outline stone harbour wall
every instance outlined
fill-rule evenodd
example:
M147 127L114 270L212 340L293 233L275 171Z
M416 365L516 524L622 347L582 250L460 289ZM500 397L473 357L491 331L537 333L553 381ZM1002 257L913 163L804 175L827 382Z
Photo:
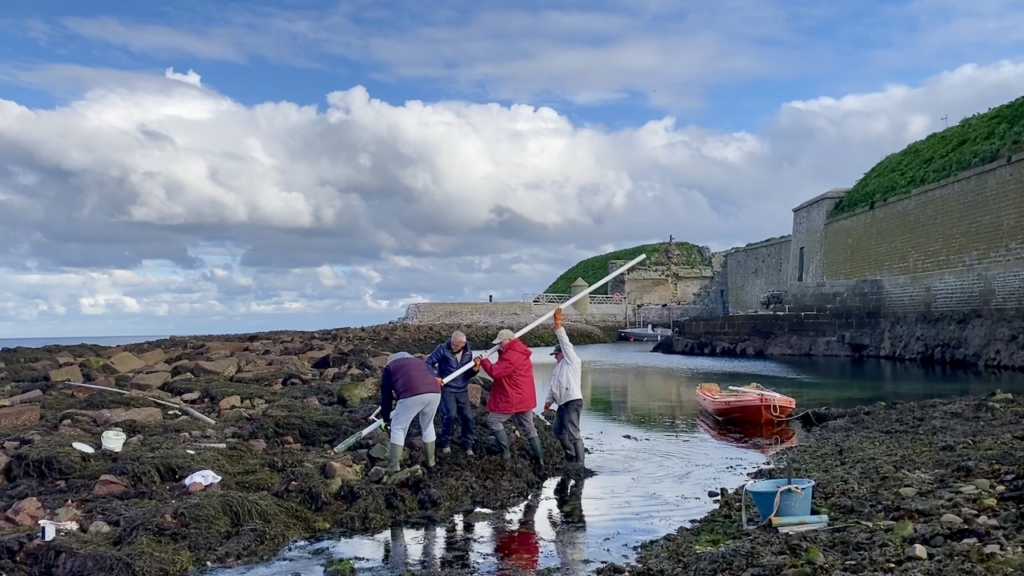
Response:
M551 305L535 305L528 302L471 302L469 303L418 303L409 305L401 322L412 324L454 324L491 325L516 329L524 327L555 307ZM605 306L597 306L592 314L581 315L571 308L565 312L564 321L600 327L622 327L625 323L624 315L618 312L610 313L608 309L621 307Z
M962 174L956 177L861 211L829 221L823 229L824 280L902 277L934 273L971 277L975 268L982 266L1014 264L1023 269L1024 260L1024 156L1008 162L1004 159Z
M741 312L759 310L762 296L769 291L785 291L789 285L791 238L786 237L732 250L726 254L729 291L728 292L728 307L730 311Z
M958 311L982 312L1024 308L1024 157L998 161L851 214L829 219L830 210L847 190L833 189L794 208L791 236L728 252L728 314L762 309L761 297L773 291L778 293L768 309L786 312L822 312L878 310L888 313L938 313Z

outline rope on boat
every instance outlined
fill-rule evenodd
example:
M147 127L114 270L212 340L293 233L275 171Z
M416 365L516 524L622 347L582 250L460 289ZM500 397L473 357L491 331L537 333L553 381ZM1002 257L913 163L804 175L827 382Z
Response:
M779 421L787 421L797 419L805 415L810 415L812 421L816 426L818 423L813 415L814 409L810 409L795 415L789 417L783 418L777 417L777 413L773 412L771 416L774 420Z

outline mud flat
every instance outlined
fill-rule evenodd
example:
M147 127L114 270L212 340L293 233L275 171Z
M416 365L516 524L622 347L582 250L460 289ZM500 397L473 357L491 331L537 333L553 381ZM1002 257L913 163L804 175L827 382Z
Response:
M8 575L177 575L208 567L256 562L273 556L292 540L386 528L396 521L431 521L479 507L500 508L518 503L550 476L587 476L588 472L563 463L560 446L547 426L539 425L548 465L543 470L532 466L524 439L513 437L513 459L506 463L488 455L438 454L438 467L430 472L418 467L425 457L415 423L409 438L404 473L382 479L388 440L384 433L372 434L343 455L334 454L330 447L364 427L379 398L377 379L389 353L402 350L425 355L460 327L477 350L487 349L497 327L393 325L368 328L169 339L114 348L90 346L0 349L0 573ZM569 326L570 335L578 344L608 341L606 334L585 326ZM127 438L120 453L100 449L102 432L119 427ZM40 539L40 520L73 523L47 543ZM182 411L155 404L150 397L189 407L216 421L211 426ZM211 469L222 480L210 485L182 483L190 474ZM554 344L552 331L542 326L523 339L530 345ZM85 382L130 391L130 395L68 387L63 381ZM490 381L479 377L470 393L478 407L485 404ZM491 443L478 408L477 442L481 453ZM97 450L90 455L72 448L72 442L85 442Z
M670 574L805 575L828 574L1012 574L1024 570L1024 527L1019 506L1024 497L1024 434L1021 430L1024 402L1008 394L996 393L989 396L888 405L880 404L849 411L817 413L801 445L773 456L773 463L791 462L794 477L814 479L812 514L829 514L831 529L783 535L766 528L745 532L740 528L740 490L729 490L721 499L721 506L697 524L641 546L634 565L603 565L600 574L666 575ZM783 477L782 466L756 473L758 478ZM756 509L748 499L748 513L757 519Z

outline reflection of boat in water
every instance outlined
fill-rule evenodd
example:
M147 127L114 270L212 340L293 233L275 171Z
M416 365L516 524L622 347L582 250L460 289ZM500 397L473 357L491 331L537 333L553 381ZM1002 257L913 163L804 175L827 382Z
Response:
M796 431L788 421L776 421L761 423L747 423L733 424L723 423L704 411L700 411L697 420L698 426L712 437L717 440L757 451L769 456L782 449L792 447L797 444Z
M788 417L796 409L796 401L792 398L767 389L755 383L742 387L731 386L723 391L717 383L702 383L697 388L695 394L698 405L711 416L721 421L740 423L744 422L755 423L773 422Z

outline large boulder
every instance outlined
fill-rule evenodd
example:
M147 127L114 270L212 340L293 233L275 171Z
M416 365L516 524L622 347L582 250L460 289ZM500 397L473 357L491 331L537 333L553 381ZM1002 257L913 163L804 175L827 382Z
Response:
M146 363L134 355L128 352L122 352L109 359L109 363L120 373L127 373L140 368L144 367Z
M210 376L219 376L229 379L238 371L239 363L235 358L223 358L218 360L208 361L199 361L192 364L191 372L195 377Z
M78 366L74 365L68 365L55 370L51 370L48 374L49 380L52 382L75 382L79 383L83 382L83 376Z
M139 355L138 358L147 365L156 365L164 362L167 357L166 353L161 349L158 348Z
M154 373L138 374L130 381L130 388L134 390L148 391L161 388L170 380L171 376L170 372L152 372Z

